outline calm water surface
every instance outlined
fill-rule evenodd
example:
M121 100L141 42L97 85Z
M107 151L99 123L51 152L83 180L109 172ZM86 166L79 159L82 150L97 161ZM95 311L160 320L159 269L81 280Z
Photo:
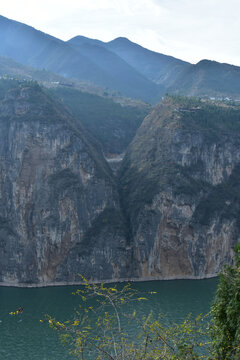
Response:
M74 314L73 309L77 307L80 298L71 294L79 287L68 286L60 287L38 288L29 289L0 287L0 360L69 360L73 358L68 355L67 351L60 343L54 331L48 328L45 324L41 324L39 320L47 313L62 321L73 318ZM187 280L165 281L157 281L134 283L132 286L138 290L142 296L144 295L150 299L146 302L135 303L134 306L141 315L147 314L151 310L154 314L163 313L169 322L181 322L190 312L194 316L199 314L208 312L215 293L217 283L217 279L210 279L206 280ZM24 313L20 316L10 316L9 312L16 310L21 305L24 309ZM149 291L157 291L155 295L146 295Z

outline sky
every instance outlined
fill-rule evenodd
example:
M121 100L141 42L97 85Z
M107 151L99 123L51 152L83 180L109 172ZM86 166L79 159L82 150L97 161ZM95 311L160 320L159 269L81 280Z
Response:
M194 63L204 59L214 60L240 66L240 0L234 0L100 0L9 0L1 1L0 14L14 20L22 22L61 39L65 41L77 35L81 35L105 41L109 41L117 37L122 36L147 48L164 54L169 55Z

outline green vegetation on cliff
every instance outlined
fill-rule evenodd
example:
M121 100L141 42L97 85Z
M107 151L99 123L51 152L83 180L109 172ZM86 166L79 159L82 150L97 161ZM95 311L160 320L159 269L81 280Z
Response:
M215 130L214 134L217 134L217 130L240 130L240 105L233 102L213 102L194 97L172 96L167 96L166 100L174 103L177 107L176 111L178 111L181 115L181 124L194 128L198 127L203 130Z

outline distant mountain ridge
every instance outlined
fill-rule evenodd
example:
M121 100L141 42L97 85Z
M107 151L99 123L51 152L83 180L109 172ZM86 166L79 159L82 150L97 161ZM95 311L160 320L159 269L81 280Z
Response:
M223 63L219 63L215 61L206 60L202 60L195 65L192 65L184 69L184 71L176 78L175 82L171 88L170 86L170 92L175 92L192 96L224 96L233 96L238 94L240 99L240 67Z
M76 36L67 42L76 49L82 48L88 44L89 45L101 47L111 51L151 81L157 84L160 84L166 87L173 81L180 71L186 68L190 64L188 63L170 56L165 55L151 51L137 44L132 42L126 38L122 37L117 38L109 42L105 42L81 36Z
M81 54L88 58L91 62L95 63L99 68L113 78L118 79L118 86L121 92L127 87L132 89L132 93L135 97L139 95L139 89L136 88L136 84L139 84L139 86L146 86L146 90L150 91L149 95L154 96L158 93L158 90L162 95L164 92L164 87L160 84L155 84L143 74L142 74L133 66L127 62L119 56L114 52L110 50L105 46L102 45L100 41L84 42L70 41L66 43L68 44ZM151 86L149 85L151 82Z
M152 101L150 100L165 92L163 88L158 86L133 69L126 63L124 68L128 68L128 73L125 69L124 73L119 72L112 74L108 69L104 70L82 53L63 41L44 33L24 24L0 16L0 55L9 57L25 65L30 65L36 68L45 69L69 78L73 78L80 80L89 81L101 86L119 91L126 96L136 98L140 98L146 101ZM124 75L127 74L128 81L122 81ZM120 57L118 61L123 62ZM130 86L127 84L130 80Z
M240 68L229 64L223 64L208 60L204 60L195 65L170 56L164 55L147 49L122 37L106 42L81 36L77 36L66 42L37 30L30 26L0 16L0 56L9 57L22 64L30 66L40 70L45 69L61 76L79 81L86 81L101 87L107 91L113 91L123 96L152 103L159 102L166 92L179 94L199 96L229 96L235 98L240 98Z
M33 80L35 80L41 82L63 82L67 80L63 77L52 72L47 71L45 70L41 70L24 65L8 57L2 56L0 56L0 76L3 77L12 77L16 79Z

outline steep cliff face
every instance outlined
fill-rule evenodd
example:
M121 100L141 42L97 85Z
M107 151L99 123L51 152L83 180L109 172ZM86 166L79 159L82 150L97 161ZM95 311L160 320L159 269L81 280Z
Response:
M60 104L47 95L38 85L13 82L13 88L8 84L0 94L0 283L16 285L75 283L79 281L78 273L82 273L90 280L116 280L134 278L143 279L198 278L216 275L223 264L231 262L233 245L239 240L240 219L240 107L223 104L213 105L197 100L181 98L167 98L144 120L128 150L116 178L101 153L101 147L77 120Z
M135 266L135 277L147 279L158 278L162 279L179 278L198 278L216 275L223 265L230 262L232 257L232 248L240 238L239 234L240 224L239 220L240 210L239 182L240 174L240 112L238 108L224 105L215 106L196 100L167 98L145 119L127 153L120 174L122 185L123 205L128 213L132 231Z
M109 167L88 134L80 127L74 128L74 121L64 108L47 97L37 85L22 86L8 92L0 107L0 277L0 282L11 284L69 282L78 281L78 273L83 273L90 279L106 279L126 277L128 253L125 244L125 235L116 187Z

